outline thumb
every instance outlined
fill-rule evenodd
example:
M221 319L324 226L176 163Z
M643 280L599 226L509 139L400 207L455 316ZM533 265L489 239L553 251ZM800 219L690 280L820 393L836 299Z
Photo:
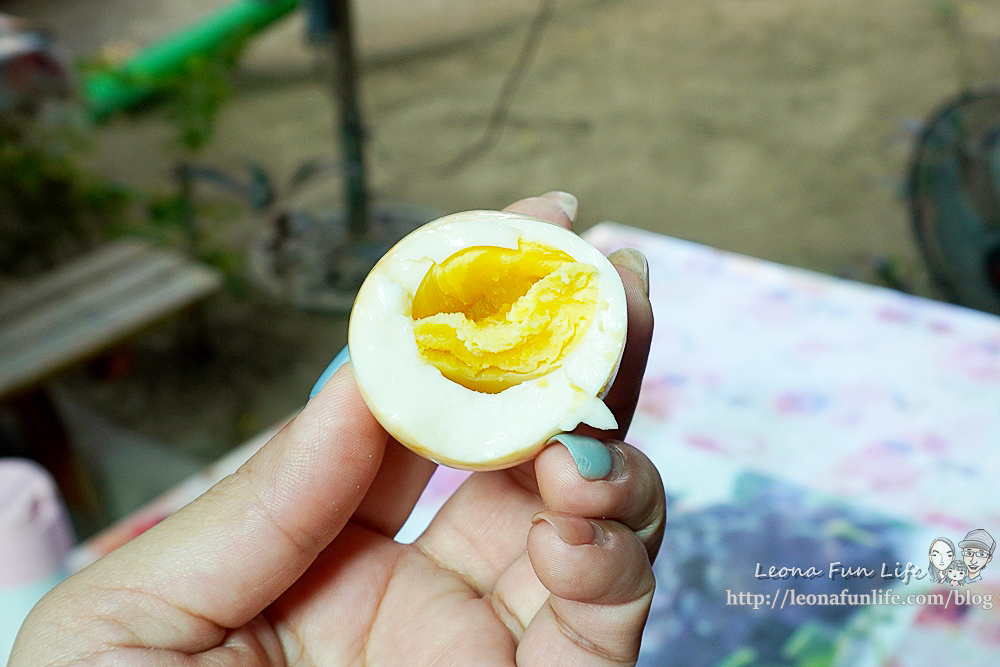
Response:
M72 601L72 589L123 591L158 600L155 623L131 622L143 619L128 619L141 645L170 648L193 637L174 637L206 620L224 628L236 628L248 622L294 583L346 524L365 494L380 465L387 436L368 411L358 391L349 364L340 369L322 391L309 402L305 409L242 467L185 508L65 582ZM114 605L131 608L131 614L145 605Z

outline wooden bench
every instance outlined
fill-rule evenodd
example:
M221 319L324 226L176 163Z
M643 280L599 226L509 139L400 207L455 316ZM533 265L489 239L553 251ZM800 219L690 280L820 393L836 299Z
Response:
M135 240L125 240L109 244L35 279L0 292L0 399L36 386L79 362L88 360L155 324L174 316L218 290L222 284L219 274L176 253Z
M180 314L220 289L223 283L218 272L174 252L136 240L122 240L105 245L32 280L8 285L0 294L0 400L12 405L32 450L28 453L50 469L58 480L69 503L93 504L95 495L72 465L73 455L55 409L45 389L45 383L70 368L104 354L139 333Z

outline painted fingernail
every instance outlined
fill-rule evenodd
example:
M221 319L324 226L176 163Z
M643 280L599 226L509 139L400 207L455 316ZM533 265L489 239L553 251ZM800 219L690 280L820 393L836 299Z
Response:
M604 544L604 531L599 525L582 517L568 513L545 510L532 515L532 525L544 521L553 527L562 541L570 546L593 545Z
M338 369L350 360L349 351L346 345L336 356L333 360L323 372L318 379L310 392L309 397L311 398L318 394Z
M588 436L567 433L563 433L552 437L547 444L557 442L565 446L573 458L582 477L592 481L606 478L611 473L613 466L612 456L608 447L599 440Z
M570 221L575 221L578 209L578 201L576 197L568 192L560 191L551 191L541 195L541 198L549 201L555 204L566 214Z
M646 258L639 250L632 248L621 248L611 253L608 257L612 264L626 268L635 274L640 280L643 286L644 293L649 297L649 277L648 262Z

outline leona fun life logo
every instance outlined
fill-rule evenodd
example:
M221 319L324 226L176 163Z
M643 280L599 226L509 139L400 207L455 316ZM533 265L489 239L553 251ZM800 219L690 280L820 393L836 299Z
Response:
M968 532L964 539L958 542L957 547L950 539L943 537L935 538L929 547L929 562L928 571L931 581L950 586L963 586L978 582L982 579L982 571L992 559L996 544L989 532L980 528Z

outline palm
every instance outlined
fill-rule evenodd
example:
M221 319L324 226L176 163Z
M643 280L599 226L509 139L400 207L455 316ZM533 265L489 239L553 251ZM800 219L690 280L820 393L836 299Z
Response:
M414 545L400 545L365 528L349 525L336 541L336 549L326 551L303 578L264 614L283 644L286 657L301 656L305 665L424 665L453 662L457 664L488 664L487 656L512 664L517 641L489 604L492 590L479 592L471 582L426 558Z
M264 614L285 646L286 655L308 654L307 664L425 665L439 662L483 665L500 658L500 664L512 664L519 638L550 594L535 574L525 548L531 515L545 507L531 464L513 470L473 475L444 507L427 532L412 545L402 545L373 530L351 522L296 584Z
M526 547L532 516L540 510L583 511L592 516L616 516L631 524L650 508L625 504L613 481L587 482L579 478L566 451L555 447L536 462L505 471L473 474L447 503L424 534L413 545L403 545L370 528L351 521L329 548L325 549L302 578L263 614L283 644L285 656L309 665L346 665L514 664L520 640L550 596L550 590L540 581L537 566L552 587L552 567L567 564L547 562L544 548L533 549L531 558ZM630 546L653 553L659 540L659 526L636 526L645 539ZM566 571L554 575L577 594L589 595L579 584L589 573ZM542 636L546 631L544 619L533 631ZM641 632L641 618L637 621L630 630ZM603 486L596 495L587 485ZM629 448L627 457L642 456ZM637 589L642 587L641 577L635 576Z

